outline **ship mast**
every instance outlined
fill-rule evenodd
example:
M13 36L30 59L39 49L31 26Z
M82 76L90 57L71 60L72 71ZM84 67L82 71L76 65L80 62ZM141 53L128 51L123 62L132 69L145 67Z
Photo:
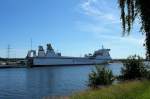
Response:
M104 49L104 46L102 44L102 49Z
M7 64L9 64L10 53L10 49L11 49L10 45L8 43L7 50Z
M10 49L11 49L9 44L8 43L7 50L7 56L8 60L10 56Z
M31 42L31 51L32 49L32 37L31 40L30 44Z

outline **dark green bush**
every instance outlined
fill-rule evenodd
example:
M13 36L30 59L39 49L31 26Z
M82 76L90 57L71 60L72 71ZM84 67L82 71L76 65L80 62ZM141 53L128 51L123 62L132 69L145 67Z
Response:
M145 65L143 59L139 56L135 55L133 56L129 56L126 61L123 62L123 66L121 70L122 75L121 76L122 79L124 80L139 79L143 78L147 78L148 72Z
M96 69L92 71L93 72L89 74L89 86L92 87L98 87L100 85L108 85L112 84L113 80L113 75L111 70L107 69L106 68L102 66L103 67L99 66L96 66Z

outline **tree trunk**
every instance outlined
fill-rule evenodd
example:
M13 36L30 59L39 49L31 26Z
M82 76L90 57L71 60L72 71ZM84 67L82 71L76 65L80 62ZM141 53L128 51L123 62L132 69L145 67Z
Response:
M147 50L146 55L147 59L150 60L150 1L148 0L139 0L141 13L140 12L141 16L142 26L144 30L146 38L145 40L146 52Z

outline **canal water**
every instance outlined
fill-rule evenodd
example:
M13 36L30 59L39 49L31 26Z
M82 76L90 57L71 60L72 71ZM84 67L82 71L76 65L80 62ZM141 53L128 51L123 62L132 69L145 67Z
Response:
M60 66L54 67L48 67L28 68L16 68L0 69L0 99L42 99L42 97L47 96L63 96L70 95L74 93L88 89L87 85L88 83L88 76L90 72L94 69L94 66L89 65L87 66L66 66L58 67ZM112 63L107 65L107 67L111 69L113 71L114 75L116 75L120 74L120 69L122 66L122 64L120 63Z

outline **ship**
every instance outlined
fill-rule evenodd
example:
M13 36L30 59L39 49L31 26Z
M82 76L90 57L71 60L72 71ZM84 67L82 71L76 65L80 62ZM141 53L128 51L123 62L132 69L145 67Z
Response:
M62 56L61 53L59 53L55 52L55 51L51 45L52 44L47 44L47 50L45 51L43 47L44 46L39 46L38 51L36 54L36 50L29 50L26 59L27 57L27 62L28 66L34 67L41 66L58 66L75 65L93 65L107 63L111 61L112 60L110 54L109 55L110 49L105 49L102 45L102 48L93 52L93 54L85 54L84 57L76 57L66 56Z

